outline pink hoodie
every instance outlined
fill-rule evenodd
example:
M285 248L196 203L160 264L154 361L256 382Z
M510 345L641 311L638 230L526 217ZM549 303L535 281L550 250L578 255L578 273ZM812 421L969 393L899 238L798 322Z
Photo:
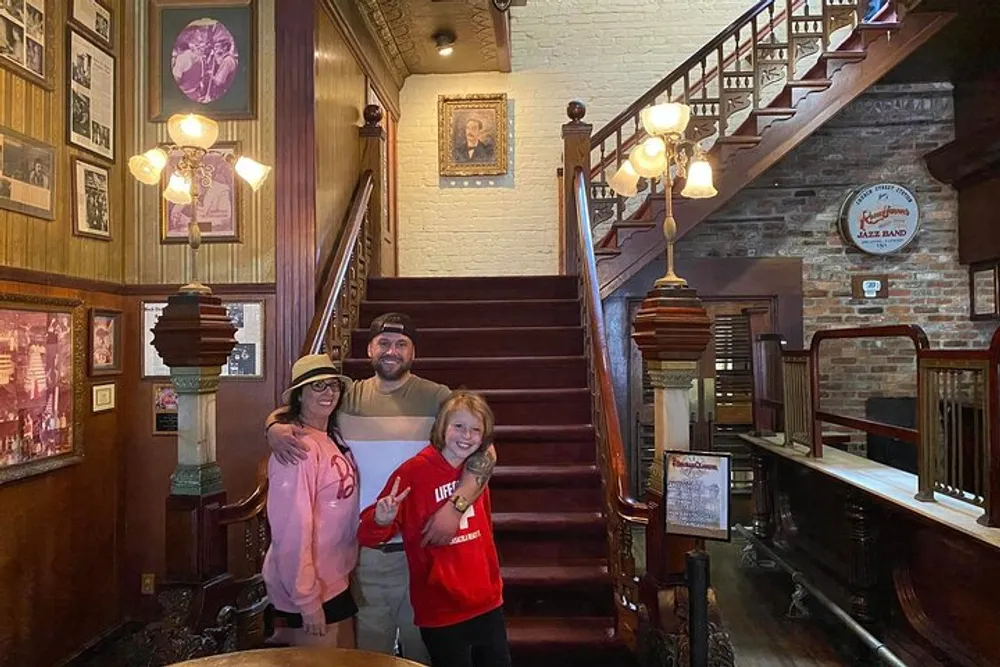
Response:
M271 531L271 543L265 558L262 572L270 600L279 611L308 614L319 611L323 603L348 589L350 575L356 564L358 553L356 534L359 521L359 495L357 467L351 454L345 455L325 433L310 429L303 439L310 447L308 458L297 465L284 466L272 456L268 465L269 485L267 503L267 513Z

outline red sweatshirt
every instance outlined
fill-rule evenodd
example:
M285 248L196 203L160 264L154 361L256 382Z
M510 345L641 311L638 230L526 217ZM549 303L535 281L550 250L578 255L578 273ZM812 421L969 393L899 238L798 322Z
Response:
M378 498L388 495L396 478L400 479L399 491L411 488L410 494L401 502L394 524L383 527L375 523L375 504L362 512L358 540L362 546L375 547L401 531L409 569L411 602L417 627L441 627L457 624L498 608L503 604L499 562L493 536L488 488L464 513L458 531L449 544L441 547L420 547L422 529L432 514L451 497L458 484L458 472L433 446L429 445L402 464L389 478Z

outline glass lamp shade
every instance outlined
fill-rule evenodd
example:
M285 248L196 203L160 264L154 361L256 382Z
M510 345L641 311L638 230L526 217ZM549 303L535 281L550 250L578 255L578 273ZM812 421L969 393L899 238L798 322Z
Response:
M195 114L175 114L168 119L168 133L173 143L185 147L194 147L208 150L217 140L219 131L217 123L209 118Z
M168 159L167 153L163 150L159 148L154 148L141 155L132 156L129 160L128 165L130 173L140 182L147 185L154 185L159 181L162 170L166 164Z
M654 178L662 175L667 165L666 158L666 144L660 137L649 137L639 146L630 153L629 160L635 172L641 176L648 178Z
M683 197L695 199L715 197L718 193L713 183L713 177L712 168L709 162L703 157L691 162L687 170L687 181L681 193Z
M652 136L673 135L679 135L683 134L689 122L691 110L689 106L681 103L664 103L643 109L640 114L641 120L646 133Z
M163 198L172 203L177 204L189 204L192 202L191 183L187 177L179 173L175 172L170 177L167 188L163 191Z
M247 157L243 156L236 161L234 168L238 175L251 187L253 191L257 191L271 171L271 167L259 163Z
M625 161L608 181L609 185L616 194L628 197L637 194L637 186L639 175L634 169L629 161Z

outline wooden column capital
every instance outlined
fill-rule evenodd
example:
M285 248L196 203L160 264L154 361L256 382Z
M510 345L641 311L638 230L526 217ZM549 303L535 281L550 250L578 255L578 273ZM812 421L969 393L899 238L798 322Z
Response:
M695 291L689 288L676 288L657 286L648 293L635 317L632 336L640 350L645 361L698 361L711 341L711 321Z
M236 329L219 297L204 294L183 293L170 296L167 305L153 329L153 344L168 367L220 367L225 365L236 343L235 335Z

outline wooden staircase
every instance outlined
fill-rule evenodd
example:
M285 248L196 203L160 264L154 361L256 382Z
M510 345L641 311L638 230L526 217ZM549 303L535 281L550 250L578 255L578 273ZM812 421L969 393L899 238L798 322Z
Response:
M497 415L496 444L499 460L492 482L493 518L504 582L505 609L514 665L626 665L632 658L617 638L606 523L593 424L576 277L514 277L510 278L370 278L344 371L356 378L371 376L372 370L365 353L366 329L372 318L391 309L409 313L419 329L413 372L429 379L482 392Z
M687 138L701 142L713 163L718 196L710 199L687 200L674 193L674 211L680 239L793 149L809 135L954 19L954 12L924 11L917 0L889 0L870 22L861 22L869 3L865 0L762 0L591 138L590 180L594 228L600 233L595 248L601 295L607 297L666 248L661 226L665 202L660 184L640 181L640 191L631 198L615 195L606 182L645 136L638 118L643 108L666 101L682 101L693 107ZM684 182L675 184L678 194Z

